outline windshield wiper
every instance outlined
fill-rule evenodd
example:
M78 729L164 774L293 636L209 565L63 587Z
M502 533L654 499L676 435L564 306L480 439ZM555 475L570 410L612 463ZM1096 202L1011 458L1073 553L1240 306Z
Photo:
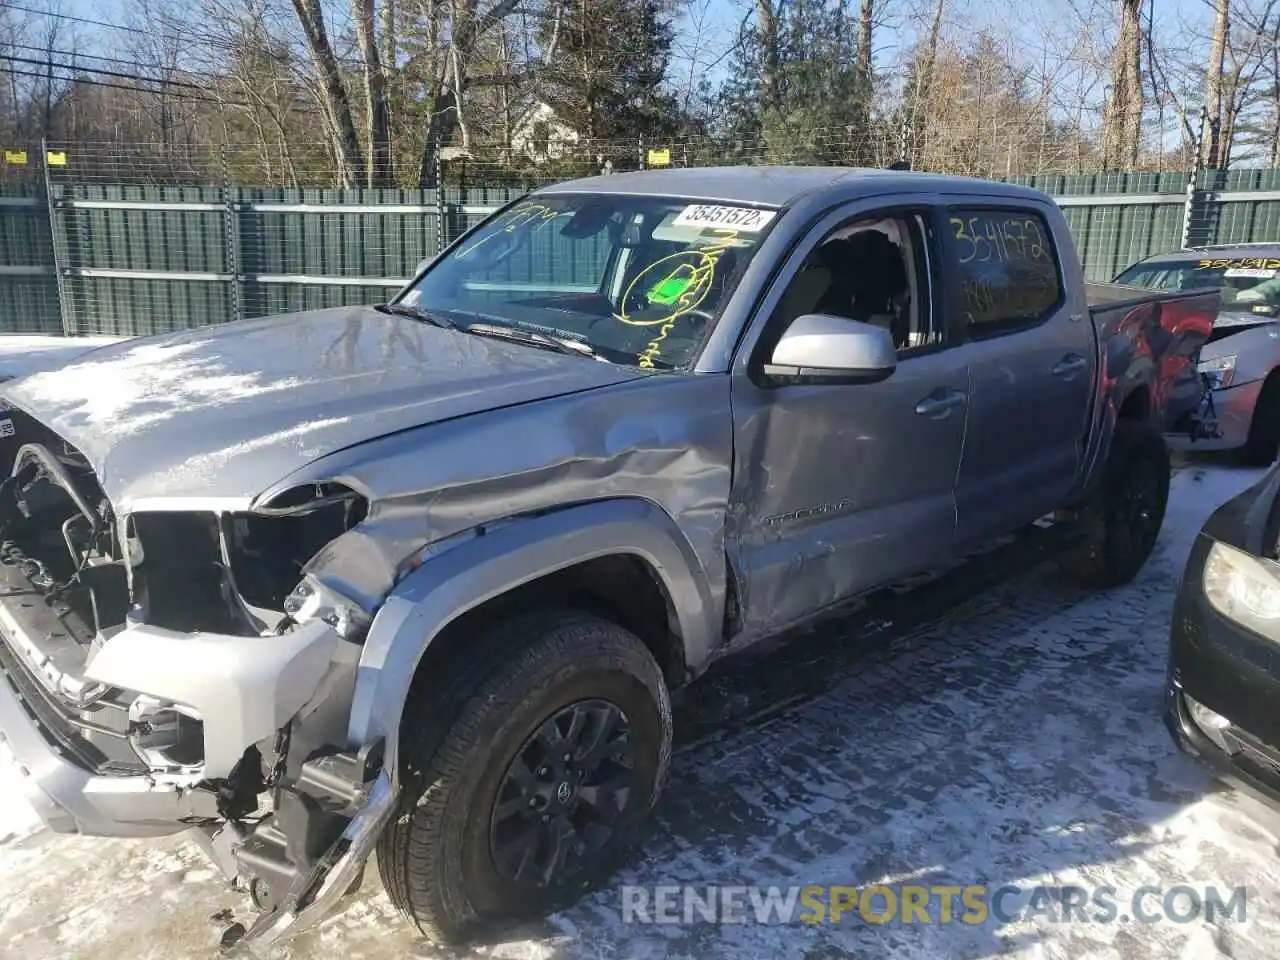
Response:
M588 344L568 338L563 338L521 328L481 323L474 323L462 328L464 332L500 339L505 339L551 350L565 354L601 359Z
M407 317L431 324L446 329L458 329L458 324L444 315L430 312L409 304L401 302L376 305L375 309L387 314Z

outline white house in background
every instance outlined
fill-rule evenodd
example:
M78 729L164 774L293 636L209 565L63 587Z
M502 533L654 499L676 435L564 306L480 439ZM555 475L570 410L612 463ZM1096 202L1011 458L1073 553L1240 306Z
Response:
M464 160L468 160L472 158L472 154L464 147L460 146L443 146L440 151L440 159L445 162Z
M511 137L511 150L514 157L526 158L537 164L565 158L580 141L580 136L577 131L559 118L552 106L542 101L537 101L522 113L513 126Z

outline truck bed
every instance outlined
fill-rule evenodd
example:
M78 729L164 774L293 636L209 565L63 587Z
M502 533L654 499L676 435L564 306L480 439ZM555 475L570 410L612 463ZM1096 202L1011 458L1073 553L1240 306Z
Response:
M1157 301L1181 300L1209 295L1218 296L1216 290L1203 289L1183 291L1156 291L1131 285L1101 282L1086 282L1084 286L1087 301L1090 307L1115 307Z

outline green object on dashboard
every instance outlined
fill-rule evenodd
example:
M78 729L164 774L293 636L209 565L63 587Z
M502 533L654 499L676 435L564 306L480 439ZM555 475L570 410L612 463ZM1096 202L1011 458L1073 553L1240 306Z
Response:
M647 299L652 303L668 306L675 304L679 299L690 287L690 278L671 275L656 284L647 292Z

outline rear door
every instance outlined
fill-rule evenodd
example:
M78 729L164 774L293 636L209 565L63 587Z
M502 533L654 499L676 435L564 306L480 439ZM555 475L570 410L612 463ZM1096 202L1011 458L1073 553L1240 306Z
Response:
M956 203L947 208L945 256L952 316L960 330L970 379L968 429L957 482L957 542L965 546L1023 525L1061 506L1073 492L1083 460L1096 365L1095 340L1077 266L1063 260L1074 253L1068 237L1055 237L1051 225L1062 222L1034 204L985 201L976 204Z

